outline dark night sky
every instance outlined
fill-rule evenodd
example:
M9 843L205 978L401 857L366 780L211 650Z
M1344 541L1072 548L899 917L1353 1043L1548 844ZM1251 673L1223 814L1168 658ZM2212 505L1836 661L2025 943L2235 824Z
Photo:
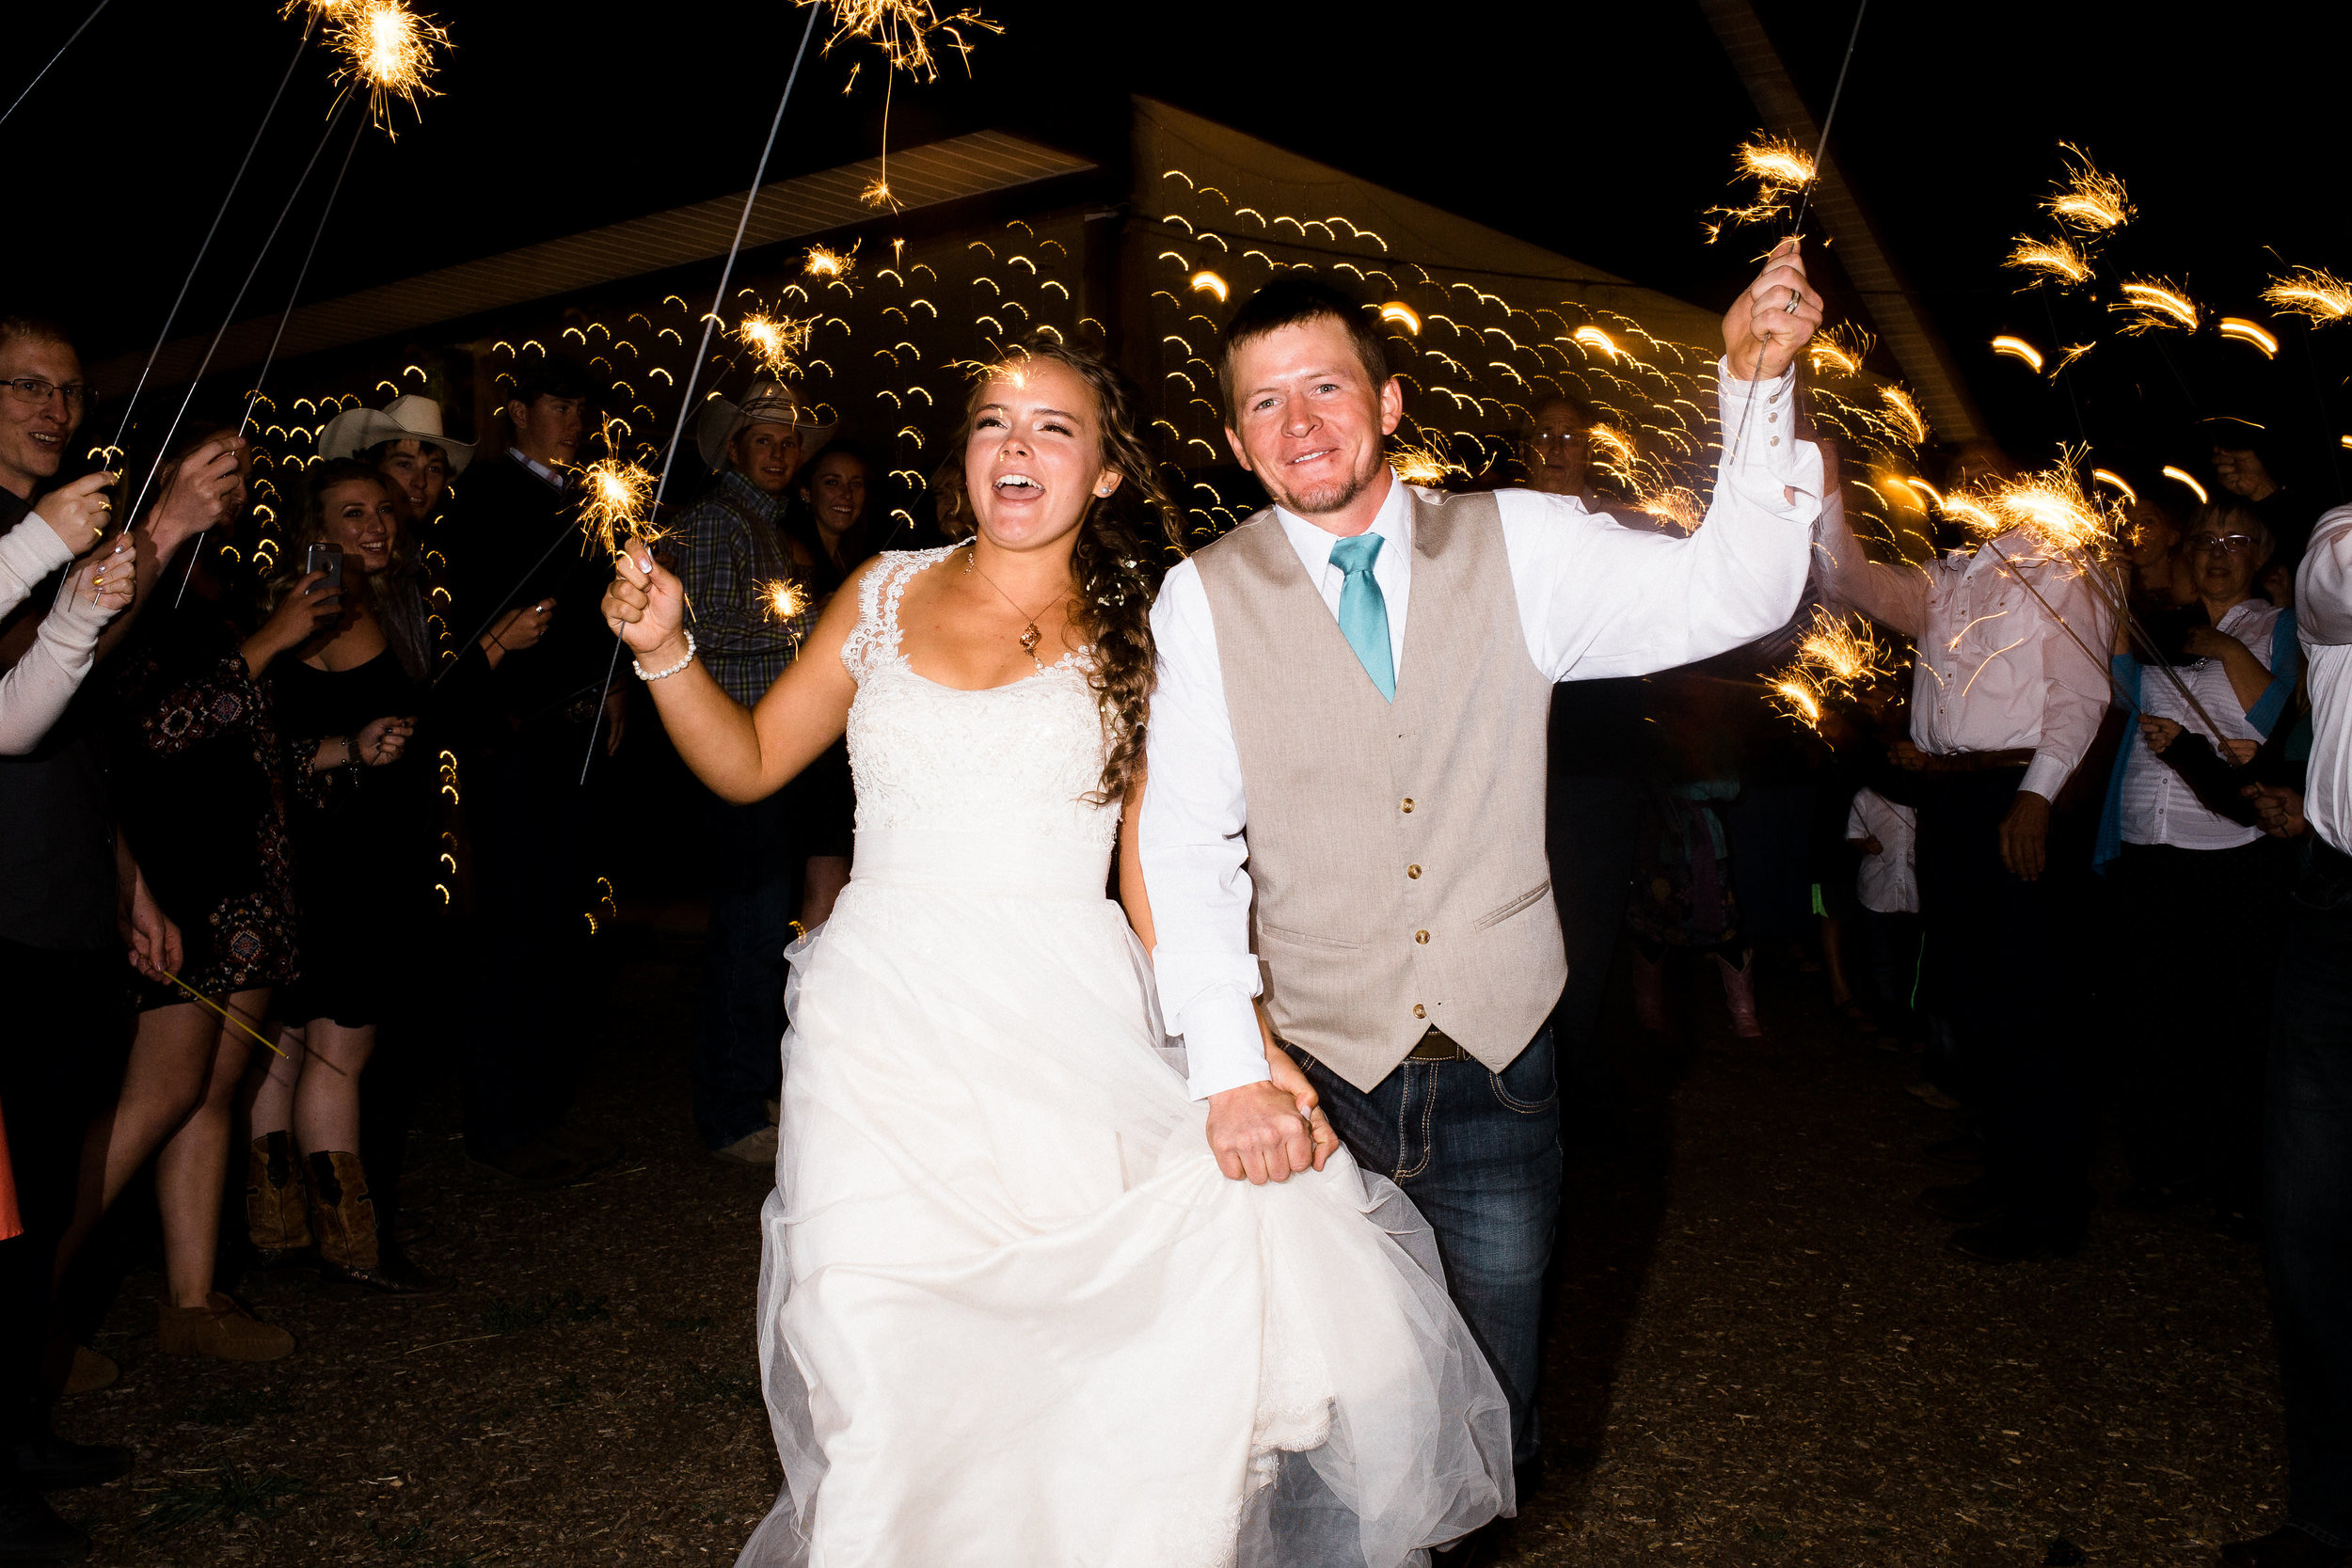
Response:
M1729 150L1757 118L1703 19L1690 4L1458 8L1113 7L987 0L1008 34L979 40L970 84L955 74L895 96L894 146L993 122L1068 145L1074 126L1116 124L1119 94L1150 93L1638 281L1714 305L1739 285L1748 247L1702 245L1696 214L1724 195ZM2056 336L2038 298L2014 296L1997 261L2058 168L2057 142L2076 139L2129 182L2142 217L2117 244L2120 265L2169 277L2221 311L2253 315L2267 254L2352 271L2352 234L2324 111L2352 40L2352 8L2305 3L2218 8L2196 26L2159 22L2153 9L2021 0L1880 0L1867 24L1833 148L2005 437L2028 453L2074 430L2065 395L1983 348L1993 332L2014 329L2045 345ZM456 49L421 121L364 144L306 297L312 298L743 187L804 13L772 0L689 0L626 9L444 0ZM195 6L117 0L0 135L20 182L55 190L0 261L5 297L72 319L93 358L148 344L297 36L262 3ZM289 180L317 141L329 93L317 58L303 64L183 323L215 323ZM869 69L845 98L846 57L817 59L791 114L780 175L870 156L880 133L880 75ZM1767 26L1819 117L1853 13L1846 4L1758 0ZM2100 433L2179 411L2171 371L2134 343L2085 386ZM11 10L22 40L0 81L8 96L85 14L79 0ZM282 243L243 315L282 295L296 245ZM2201 406L2228 401L2226 369L2190 366ZM2319 356L2331 386L2352 366L2352 326ZM1192 18L1147 35L1129 19L1149 13ZM2306 364L2301 418L2315 423Z

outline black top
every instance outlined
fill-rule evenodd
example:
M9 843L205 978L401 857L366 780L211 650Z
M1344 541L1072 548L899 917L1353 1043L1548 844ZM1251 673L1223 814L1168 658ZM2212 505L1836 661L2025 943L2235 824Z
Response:
M614 668L614 639L601 618L599 604L612 578L612 562L586 547L578 525L576 498L541 479L513 451L479 464L468 473L437 542L447 561L451 603L442 615L454 635L474 645L489 620L510 610L552 598L557 607L545 637L536 646L508 653L490 680L490 707L508 728L532 729L590 721Z
M0 938L48 951L90 951L119 945L115 920L117 895L113 822L106 802L105 772L92 733L92 702L87 689L32 752L0 758ZM42 582L0 626L0 636L20 629L28 633L49 611L62 570ZM29 502L0 489L0 532L13 528L30 514Z

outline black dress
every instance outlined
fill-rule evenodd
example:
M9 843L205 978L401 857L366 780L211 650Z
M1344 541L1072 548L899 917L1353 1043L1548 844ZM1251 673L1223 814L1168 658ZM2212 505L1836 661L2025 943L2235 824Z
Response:
M321 740L355 735L377 719L392 715L417 717L425 705L425 695L389 646L367 662L335 673L289 657L274 672L277 705L294 783L292 824L305 972L278 1009L292 1022L326 1018L348 1028L381 1023L394 1003L415 983L421 942L442 899L437 886L434 750L421 733L398 760L380 767L339 767L313 773L309 766Z
M284 985L298 974L297 907L287 823L284 767L269 690L249 676L240 652L243 631L220 607L197 594L178 609L158 606L122 657L114 690L118 707L112 735L119 816L157 904L181 930L183 947L183 980L217 1003L237 990ZM184 991L167 983L142 986L141 1010L186 1002Z

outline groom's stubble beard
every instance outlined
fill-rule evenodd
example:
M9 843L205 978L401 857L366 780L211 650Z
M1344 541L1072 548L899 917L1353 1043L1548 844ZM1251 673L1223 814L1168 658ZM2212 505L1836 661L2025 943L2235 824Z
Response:
M1363 494L1376 477L1385 461L1376 455L1374 465L1365 471L1316 488L1295 492L1285 498L1278 498L1295 515L1309 518L1329 515L1345 509Z

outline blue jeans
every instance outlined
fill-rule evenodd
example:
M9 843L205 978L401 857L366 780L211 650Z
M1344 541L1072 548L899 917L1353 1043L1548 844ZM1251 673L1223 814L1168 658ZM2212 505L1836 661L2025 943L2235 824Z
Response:
M2275 999L2265 1089L2265 1251L2286 1418L2290 1523L2328 1545L2352 1547L2352 861L2314 839L2290 910Z
M1541 1371L1538 1338L1545 1272L1550 1256L1560 1198L1563 1162L1553 1041L1549 1024L1501 1074L1474 1061L1406 1061L1366 1094L1302 1053L1294 1053L1319 1094L1327 1117L1360 1164L1398 1183L1433 1228L1451 1294L1494 1370L1512 1408L1514 1462L1522 1467L1535 1457L1540 1440L1534 1407Z
M709 1148L723 1148L768 1124L763 1101L779 1093L785 972L782 952L790 940L803 858L787 791L750 805L731 805L705 792L704 814L711 899L691 1063L693 1114L698 1132Z

